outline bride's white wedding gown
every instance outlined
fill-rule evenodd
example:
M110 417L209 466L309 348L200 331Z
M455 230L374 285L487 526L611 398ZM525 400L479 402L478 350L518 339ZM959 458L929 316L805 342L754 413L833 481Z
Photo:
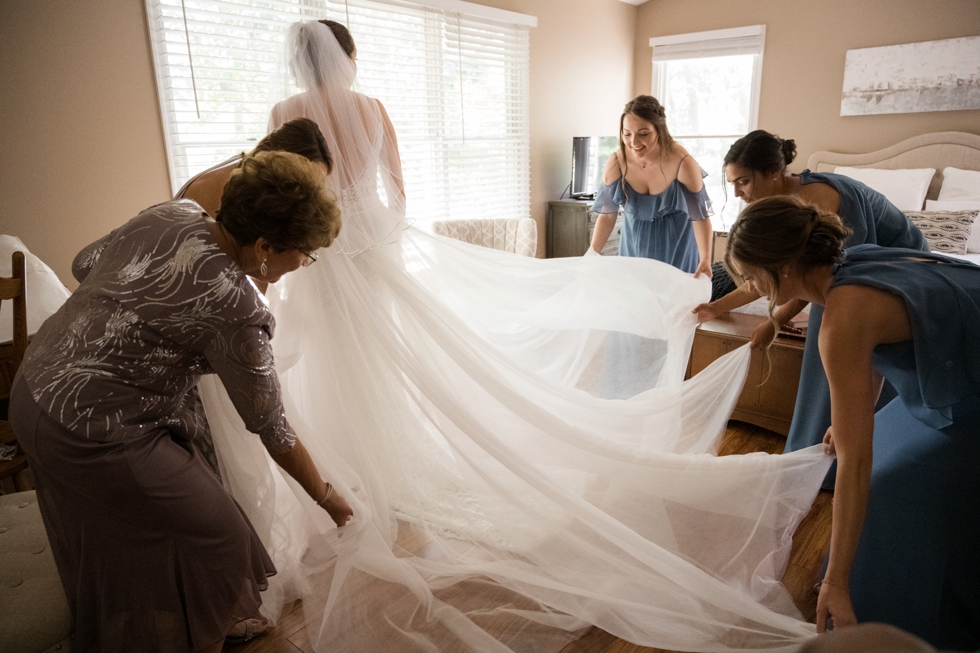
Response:
M811 504L830 462L817 448L784 455L713 456L745 377L748 348L732 351L690 381L682 381L696 323L690 309L709 298L710 284L659 262L630 258L528 259L435 236L407 226L385 118L378 103L348 90L353 74L333 36L307 24L291 31L292 43L313 40L329 56L304 93L276 106L274 124L302 115L317 120L338 163L332 176L345 218L341 238L311 266L284 277L271 297L278 326L274 342L289 418L323 474L350 503L356 517L340 530L268 457L257 438L248 435L216 379L201 384L223 477L265 543L279 571L265 597L264 611L275 618L285 600L303 597L309 638L316 651L557 651L591 623L635 643L678 651L794 650L816 630L801 618L779 580L788 558L792 534ZM321 70L342 70L334 79Z

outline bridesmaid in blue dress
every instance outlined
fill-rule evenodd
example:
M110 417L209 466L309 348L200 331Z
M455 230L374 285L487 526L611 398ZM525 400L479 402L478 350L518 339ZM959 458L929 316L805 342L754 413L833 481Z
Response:
M674 142L667 129L664 108L653 96L641 95L628 102L620 119L619 151L609 158L603 176L603 182L592 209L599 214L593 234L591 250L600 253L614 227L620 207L625 209L618 255L650 258L662 261L696 276L711 276L710 253L712 229L709 217L711 209L700 166L683 147Z
M980 385L980 266L917 250L860 245L843 250L851 235L837 216L790 197L772 197L748 205L730 232L725 263L754 290L769 297L771 307L799 299L825 306L818 348L829 380L832 424L824 439L825 448L839 463L830 551L817 606L818 632L830 621L836 628L870 620L898 626L942 649L974 651L980 648ZM874 409L883 376L896 388L898 396L876 414Z
M798 175L786 173L786 167L796 155L795 141L781 139L763 130L757 130L734 142L725 158L725 172L736 196L748 203L776 195L790 195L838 215L851 232L846 247L867 243L883 246L928 251L928 245L918 228L896 207L881 194L858 181L842 175L804 171ZM812 306L810 314L798 395L785 450L794 451L820 443L831 421L829 388L817 348L823 310L820 306ZM696 307L700 322L707 321L722 313L755 300L759 296L743 288L716 301ZM789 302L775 311L776 320L780 326L806 307L806 301ZM775 324L766 322L753 333L753 347L770 342L776 332ZM826 489L833 489L835 471L832 467L824 485Z

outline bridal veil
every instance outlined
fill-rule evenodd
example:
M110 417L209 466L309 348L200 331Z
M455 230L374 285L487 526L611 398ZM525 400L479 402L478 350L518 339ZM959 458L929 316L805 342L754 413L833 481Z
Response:
M302 115L318 122L336 162L329 186L341 203L344 224L340 238L312 265L285 277L270 297L278 324L274 345L290 420L323 474L348 500L356 516L341 529L271 462L257 439L247 434L218 382L206 380L203 392L225 483L247 513L280 570L266 595L264 610L274 619L285 601L302 597L308 633L315 651L556 651L592 624L631 642L679 651L791 651L816 630L801 617L779 580L787 562L793 532L809 508L830 461L814 448L788 455L714 456L747 371L748 349L732 351L693 379L683 380L695 325L690 309L708 298L711 284L656 261L626 258L528 259L435 236L406 224L396 137L380 103L351 89L356 67L326 25L312 22L293 25L287 40L291 70L303 91L275 106L272 127Z

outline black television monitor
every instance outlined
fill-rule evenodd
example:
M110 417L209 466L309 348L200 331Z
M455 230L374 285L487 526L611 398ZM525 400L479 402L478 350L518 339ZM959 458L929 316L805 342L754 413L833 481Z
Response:
M614 136L595 136L591 137L573 137L572 167L572 179L570 189L570 197L574 199L594 199L600 186L603 170L608 157L618 149L618 138Z

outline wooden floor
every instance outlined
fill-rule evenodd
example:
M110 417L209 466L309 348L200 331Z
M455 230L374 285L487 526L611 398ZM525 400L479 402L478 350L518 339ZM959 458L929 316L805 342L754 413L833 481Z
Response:
M795 534L789 564L782 580L806 619L815 620L816 596L812 589L828 547L831 527L831 494L820 491L812 507ZM240 653L313 653L304 625L301 602L297 601L287 607L278 625L272 631L248 644L224 650ZM782 453L785 437L755 426L734 421L729 424L721 446L720 455L740 454L753 452ZM631 644L596 628L591 628L582 638L567 645L561 653L665 653L659 650Z

